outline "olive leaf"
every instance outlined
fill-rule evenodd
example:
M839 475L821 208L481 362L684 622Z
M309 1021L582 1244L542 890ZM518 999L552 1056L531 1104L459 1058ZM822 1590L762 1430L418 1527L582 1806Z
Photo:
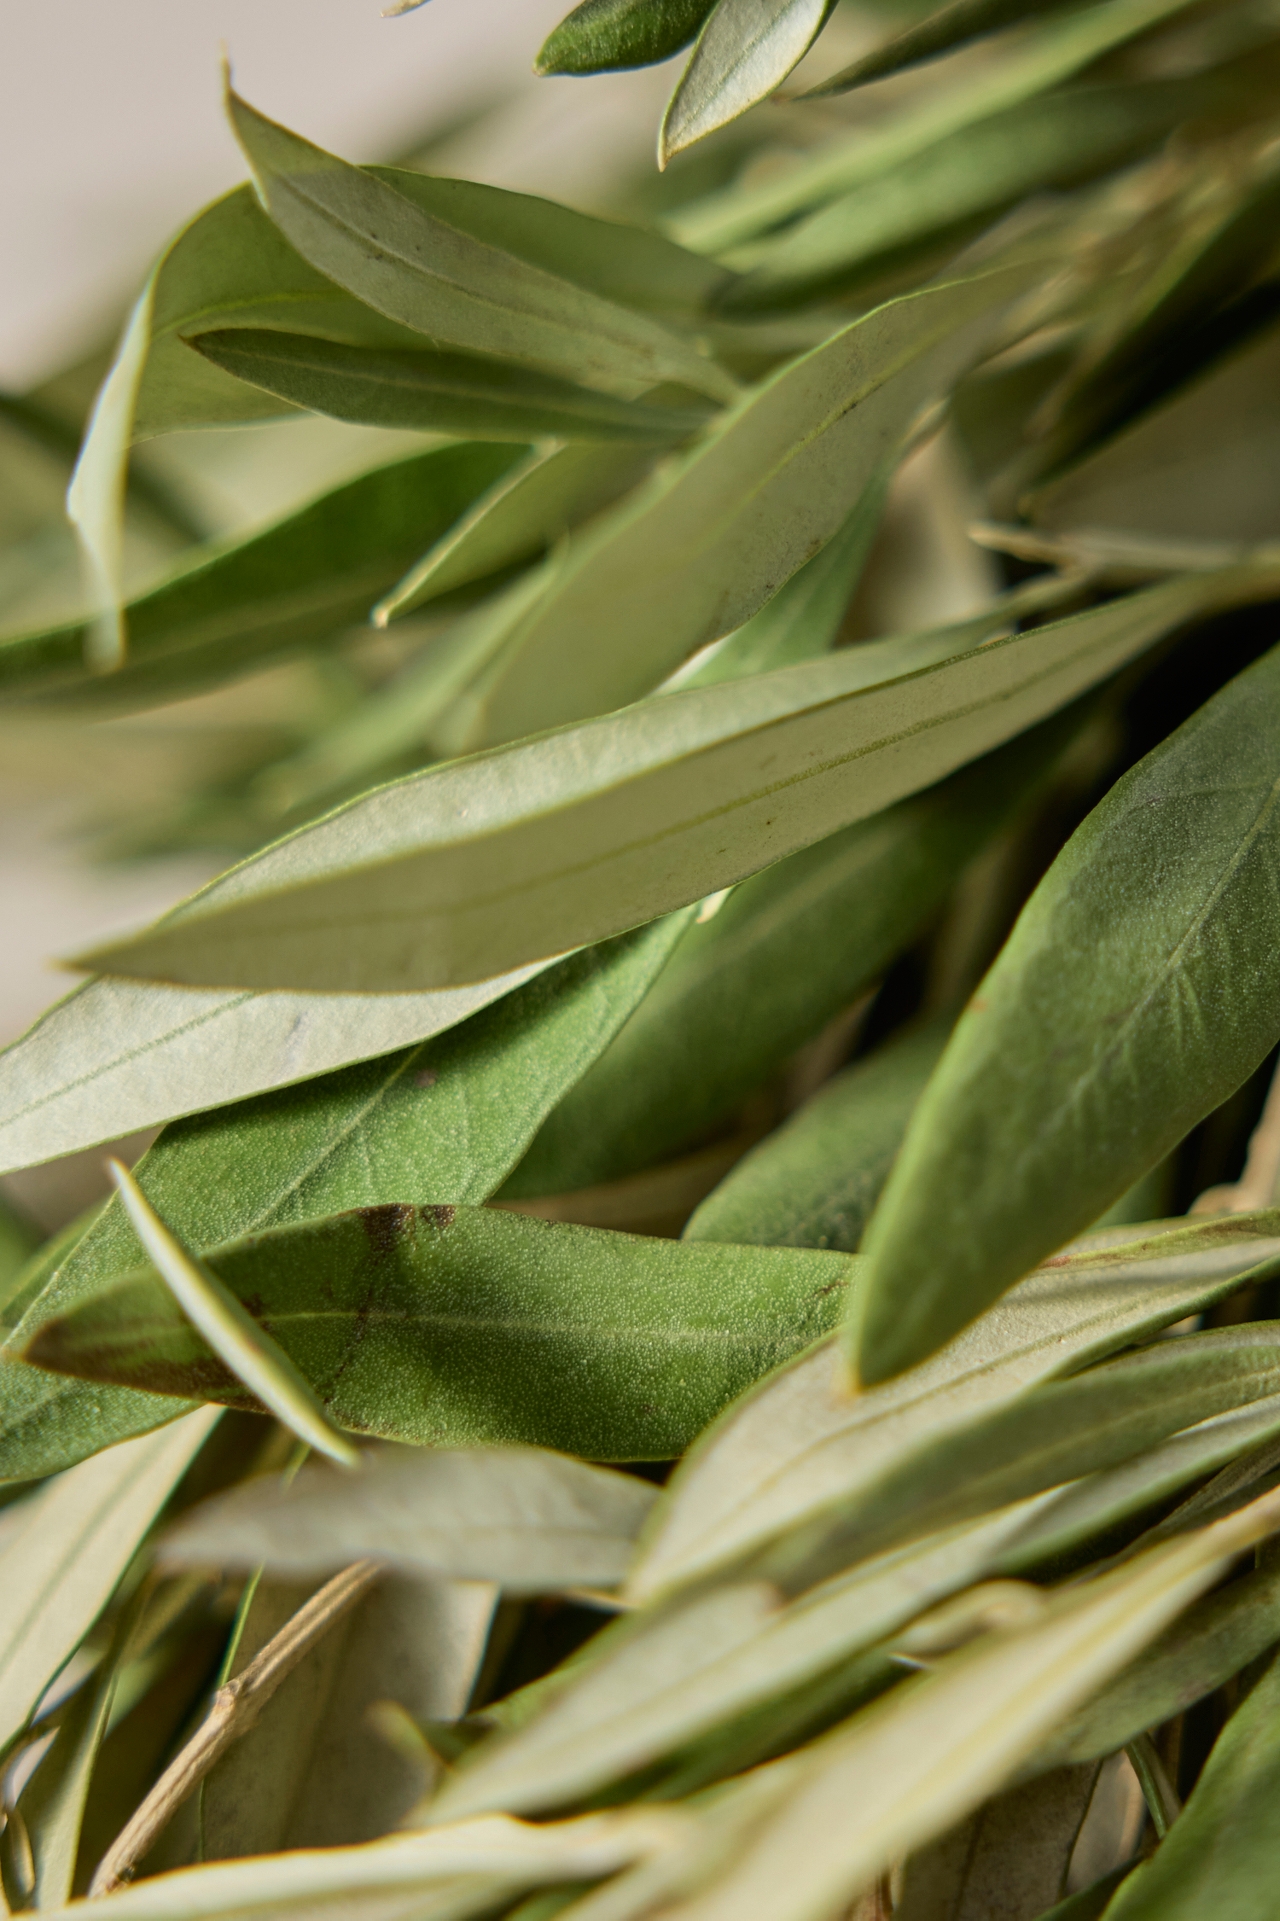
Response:
M1280 652L1273 651L1229 684L1115 785L1064 849L1026 906L1009 941L960 1021L918 1108L864 1241L870 1276L850 1338L862 1379L879 1381L928 1355L1046 1254L1083 1229L1251 1073L1280 1035L1280 977L1273 978L1270 920L1280 764L1274 740L1280 701ZM1027 1076L1026 1036L1036 1034L1035 1071ZM945 1247L931 1235L929 1222L947 1220Z
M611 504L645 474L651 461L647 453L623 446L590 444L533 449L525 459L505 471L444 536L434 543L374 609L374 621L382 625L457 587L470 584L515 563L533 559L567 533L574 525Z
M308 1466L288 1485L259 1479L187 1512L165 1535L160 1551L165 1565L252 1570L260 1565L275 1575L298 1578L334 1572L354 1560L369 1558L403 1570L497 1583L512 1593L534 1593L576 1586L613 1587L625 1575L635 1536L657 1493L647 1482L540 1450L512 1447L450 1451L385 1450L366 1454L359 1476L340 1476Z
M648 482L569 541L548 577L548 594L518 624L493 676L481 688L459 745L479 747L612 708L647 692L699 647L745 622L836 533L889 459L903 451L921 414L984 349L1029 278L1023 264L922 290L880 307L784 365L725 412L691 450L660 468ZM669 552L671 562L655 578L652 554Z
M1095 4L1038 17L1027 32L1013 37L972 84L928 93L883 121L826 142L775 178L707 195L667 223L679 242L698 251L722 252L883 175L955 132L1063 82L1108 52L1183 10L1189 0L1095 0Z
M548 36L538 54L534 69L540 74L589 73L649 65L669 58L693 39L716 0L583 0Z
M295 1227L273 1229L206 1252L207 1263L233 1293L252 1303L266 1330L318 1391L332 1419L347 1429L429 1447L522 1442L602 1460L670 1459L739 1391L830 1328L853 1270L850 1257L807 1250L735 1249L655 1240L532 1220L504 1211L436 1205L372 1207ZM164 1286L146 1271L122 1275L16 1339L24 1359L88 1380L170 1396L194 1395L239 1406L257 1405L181 1316Z
M281 1221L315 1218L343 1207L425 1199L429 1192L460 1199L484 1199L510 1169L546 1110L610 1037L680 934L679 922L669 922L602 952L579 955L496 1002L478 1023L353 1069L195 1118L166 1132L139 1164L139 1180L148 1198L195 1251ZM47 1376L10 1358L0 1360L0 1477L21 1478L63 1467L105 1441L145 1431L186 1408L187 1401L124 1389L103 1393ZM141 1247L114 1202L70 1246L58 1245L23 1276L20 1306L29 1324L94 1290L140 1259ZM521 1099L502 1098L513 1073L523 1082ZM199 1047L204 1035L196 1026L187 1043ZM349 1011L359 1032L360 1005ZM273 1008L277 1022L291 1010Z
M527 442L543 438L669 442L687 437L705 423L707 412L631 402L502 361L471 355L420 350L364 348L271 330L235 329L193 335L190 344L208 359L240 379L302 407L360 424L462 435L484 440Z
M689 928L669 966L608 1048L547 1118L503 1192L507 1197L564 1191L630 1173L704 1135L869 986L935 912L968 861L1024 801L1052 763L1054 742L1041 728L938 787L776 864L738 886L708 922ZM734 1232L701 1237L768 1242L770 1235ZM772 1152L787 1137L774 1133L759 1152Z
M191 984L315 990L404 992L483 978L699 899L928 785L1060 707L1195 615L1274 593L1280 571L1264 565L1186 576L1045 627L957 653L953 629L838 652L830 658L633 706L619 714L427 771L375 791L247 861L145 933L80 958L82 966Z
M749 109L779 85L803 57L828 18L835 0L717 0L700 32L694 51L666 109L659 140L659 165L663 165L677 153Z
M16 1532L5 1539L1 1556L5 1572L0 1599L0 1751L7 1750L48 1686L88 1632L114 1591L141 1542L218 1419L217 1409L198 1412L153 1436L135 1440L78 1465L30 1497Z
M0 1170L21 1168L192 1113L290 1085L443 1033L507 994L541 970L535 966L461 990L403 996L266 995L183 989L100 977L77 988L0 1055Z
M1048 9L1027 4L1027 0L952 0L840 71L811 92L815 95L843 91L933 57L1019 21L1033 20Z
M1218 1577L1241 1547L1273 1530L1280 1515L1280 1497L1273 1493L1228 1520L1156 1549L1060 1596L1030 1627L989 1635L801 1753L774 1765L772 1791L749 1838L709 1889L695 1889L669 1908L678 1921L790 1921L834 1911L896 1859L953 1824L1006 1782L1015 1767L1054 1724L1120 1668Z
M228 112L270 217L306 261L377 312L438 344L512 360L624 395L670 379L723 401L732 397L736 383L694 347L654 320L549 272L422 209L388 182L338 159L258 113L228 88Z

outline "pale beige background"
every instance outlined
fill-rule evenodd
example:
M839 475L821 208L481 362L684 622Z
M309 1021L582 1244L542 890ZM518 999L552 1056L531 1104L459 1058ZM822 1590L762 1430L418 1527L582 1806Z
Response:
M647 162L669 72L661 70L588 82L533 80L530 65L544 32L567 10L568 0L430 0L412 15L383 20L377 0L0 0L0 384L20 390L94 345L130 298L156 249L201 205L245 175L220 109L219 59L225 44L241 91L265 111L354 159L389 158L472 109L504 103L447 147L443 169L588 203L624 173ZM78 859L66 836L83 812L79 798L59 792L35 740L20 755L5 747L0 766L0 1045L13 1038L70 983L49 962L111 930L150 919L221 863L190 860L104 871ZM256 455L252 474L226 449L226 525L259 518L279 505L269 460ZM311 486L324 485L336 438L320 422ZM336 452L340 464L369 460L355 431Z

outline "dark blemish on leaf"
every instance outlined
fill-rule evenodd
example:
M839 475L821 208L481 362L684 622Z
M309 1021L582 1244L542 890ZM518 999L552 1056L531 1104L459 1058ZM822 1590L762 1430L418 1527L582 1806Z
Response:
M412 1206L404 1204L387 1204L356 1210L359 1218L376 1256L383 1259L394 1252L400 1239L410 1231L416 1213Z
M812 1298L819 1299L827 1297L836 1292L843 1291L848 1283L843 1279L835 1279L814 1290Z
M456 1216L456 1208L449 1204L429 1204L419 1208L419 1214L424 1221L429 1221L439 1230L443 1231L452 1225Z
M416 1087L425 1089L434 1086L438 1080L437 1071L429 1067L420 1069L413 1075L413 1083Z
M256 1293L241 1297L243 1306L256 1320L261 1321L265 1320L269 1311L266 1303L261 1295Z

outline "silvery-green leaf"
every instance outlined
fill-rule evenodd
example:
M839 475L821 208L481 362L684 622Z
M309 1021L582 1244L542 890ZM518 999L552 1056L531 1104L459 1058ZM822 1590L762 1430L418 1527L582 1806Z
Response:
M527 1888L574 1881L592 1882L663 1851L684 1836L686 1821L676 1810L619 1809L563 1823L533 1826L498 1815L452 1827L398 1834L370 1844L335 1848L301 1849L152 1876L101 1898L103 1921L268 1921L268 1917L308 1917L308 1921L346 1921L357 1912L363 1921L464 1921L494 1912Z
M589 73L642 66L665 60L692 41L716 0L583 0L549 35L536 58L535 69L539 74Z
M209 1249L205 1259L223 1283L252 1306L264 1327L321 1395L333 1420L348 1429L423 1446L531 1444L600 1460L671 1459L744 1387L825 1333L856 1270L852 1257L809 1250L703 1246L537 1221L494 1208L401 1205L367 1208ZM85 1380L253 1407L240 1382L213 1357L152 1271L122 1273L50 1320L47 1299L15 1338L29 1359Z
M1008 942L962 1016L916 1113L864 1241L870 1276L850 1342L862 1379L874 1383L922 1359L1053 1249L1084 1229L1254 1071L1280 1034L1280 979L1272 934L1280 768L1280 650L1274 650L1230 683L1120 780L1077 831L1028 902Z
M657 322L529 262L425 210L393 185L328 153L261 115L230 91L227 108L268 213L287 239L310 264L375 311L440 345L494 355L616 392L633 393L668 380L679 382L724 401L736 391L733 380L685 340Z
M650 1483L539 1449L510 1447L466 1450L385 1450L367 1454L358 1477L306 1466L291 1483L259 1479L219 1496L186 1514L164 1537L161 1552L166 1564L250 1570L259 1565L276 1575L297 1578L336 1572L354 1560L370 1558L402 1570L499 1584L512 1593L535 1593L575 1586L606 1587L619 1583L629 1565L635 1534L657 1495Z
M936 780L1069 702L1171 630L1196 616L1273 593L1280 569L1246 567L1172 581L1066 620L952 656L956 635L945 632L843 650L828 659L639 704L622 713L409 777L362 798L248 860L143 935L104 946L80 965L177 982L314 990L398 992L483 978L702 898Z
M665 165L674 155L741 114L773 91L800 61L825 24L834 0L718 0L703 26L692 55L666 110L659 141L659 165Z
M27 1033L0 1054L0 1171L21 1168L189 1114L289 1085L442 1033L529 980L536 967L445 993L335 997L193 990L104 978L89 981L50 1009Z
M0 1564L0 1751L8 1747L53 1679L93 1625L150 1527L217 1420L217 1409L195 1413L159 1433L108 1450L54 1480L28 1500L17 1529L6 1536Z
M1115 48L1182 10L1188 0L1105 0L1035 22L1028 30L1010 38L971 85L931 92L867 127L859 127L826 143L771 179L711 194L669 220L667 229L686 246L711 253L723 251L891 171L940 140L996 112L1048 90Z
M742 1558L867 1478L981 1422L1031 1389L1142 1338L1233 1291L1254 1265L1275 1260L1275 1215L1260 1215L1187 1225L1170 1223L1136 1241L1128 1229L1110 1230L1036 1271L924 1366L883 1386L854 1395L837 1351L823 1345L753 1390L704 1437L670 1484L629 1585L638 1601Z
M706 423L710 410L625 400L505 361L422 349L360 347L272 330L228 329L193 336L190 344L211 361L242 380L304 408L356 424L452 434L484 440L527 442L545 438L670 443L687 437Z
M1025 264L918 291L883 305L784 366L726 411L691 450L662 465L649 481L570 540L549 577L547 595L516 627L498 672L479 691L462 743L479 747L619 706L649 691L698 648L743 624L838 531L884 465L902 451L919 416L980 353L1031 276Z
M686 1238L760 1244L831 1247L854 1252L895 1157L914 1106L941 1052L951 1025L944 1017L910 1032L838 1074L743 1159L697 1209L684 1230Z
M984 1636L973 1648L943 1661L932 1675L897 1691L802 1753L776 1765L777 1797L709 1886L694 1889L666 1910L674 1921L808 1921L834 1914L894 1861L948 1828L1000 1788L1057 1723L1111 1678L1222 1573L1242 1548L1280 1525L1280 1496L1272 1493L1231 1519L1146 1553L1121 1568L1061 1594L1040 1619L1021 1629Z
M1092 1536L1103 1536L1125 1516L1151 1507L1215 1469L1249 1456L1249 1451L1271 1438L1280 1428L1280 1397L1270 1396L1242 1408L1201 1421L1117 1467L1094 1472L1049 1501L1001 1557L999 1568L1002 1573L1016 1573L1051 1561Z
M961 1428L949 1423L936 1436L920 1435L912 1446L865 1467L825 1504L816 1505L763 1550L759 1565L791 1582L819 1577L911 1535L976 1515L1135 1459L1183 1428L1261 1400L1269 1400L1271 1423L1280 1386L1280 1323L1250 1323L1243 1327L1168 1338L1060 1381L1041 1382L1032 1391L975 1416Z

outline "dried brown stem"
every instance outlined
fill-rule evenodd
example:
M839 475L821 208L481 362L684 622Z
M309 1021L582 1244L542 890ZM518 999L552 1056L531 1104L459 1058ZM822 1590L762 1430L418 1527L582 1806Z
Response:
M177 1808L191 1795L226 1750L252 1728L267 1701L303 1657L376 1581L383 1569L376 1562L360 1561L343 1570L307 1601L241 1673L218 1689L205 1721L151 1790L101 1861L88 1890L89 1899L109 1894L124 1884L154 1844Z

